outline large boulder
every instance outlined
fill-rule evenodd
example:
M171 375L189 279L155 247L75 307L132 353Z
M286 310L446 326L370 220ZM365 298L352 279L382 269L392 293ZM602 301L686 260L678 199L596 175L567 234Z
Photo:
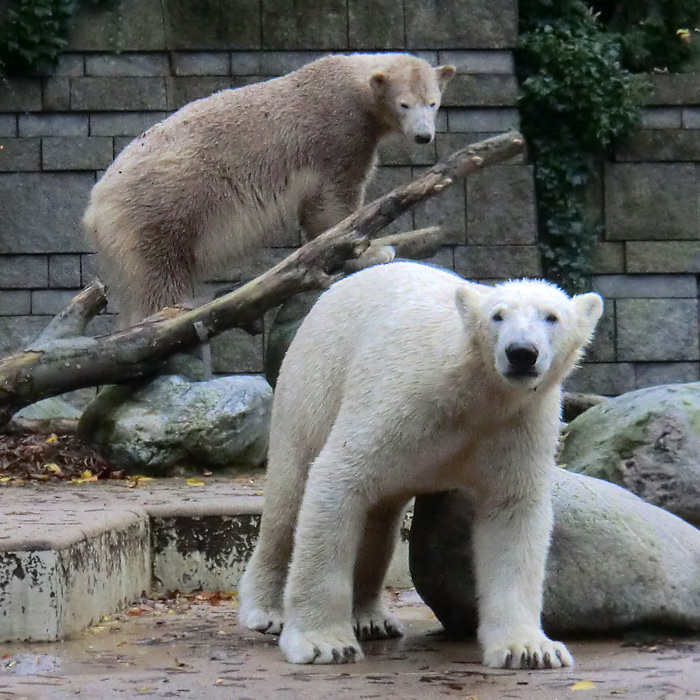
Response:
M700 531L667 511L651 505L622 488L604 481L556 468L553 479L553 499L555 522L545 584L543 623L545 630L551 634L610 633L638 627L669 627L695 631L700 630ZM449 632L470 636L476 631L477 618L470 529L473 517L472 501L464 491L417 497L410 537L410 566L415 588Z
M628 393L587 410L569 424L559 458L568 470L607 480L624 487L650 503L666 509L696 525L700 525L700 382L654 387Z
M100 450L113 464L130 472L158 476L227 468L250 468L262 465L266 453L272 397L272 391L265 379L257 376L232 376L203 381L196 381L176 375L166 375L135 386L112 386L103 390L84 412L79 423L79 432L86 441Z

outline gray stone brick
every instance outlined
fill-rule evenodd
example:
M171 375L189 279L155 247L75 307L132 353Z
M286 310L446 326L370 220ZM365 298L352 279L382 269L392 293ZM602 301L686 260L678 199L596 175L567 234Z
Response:
M36 138L0 138L0 171L7 172L30 171L35 171L40 169L41 154L40 153L40 139Z
M700 370L697 362L666 362L662 363L635 363L636 389L667 384L697 382L700 378Z
M405 184L412 179L412 171L410 167L401 166L399 167L380 167L373 178L368 185L365 198L365 202L369 202L378 197L387 193L399 185ZM410 210L383 229L381 235L385 235L412 230L414 227L413 211Z
M381 145L379 152L379 161L381 165L431 165L435 163L436 159L436 143L434 141L429 144L422 146L409 142L406 138L396 135L386 139Z
M22 315L24 316L0 316L0 357L9 355L24 348L38 336L46 326L50 319L49 317Z
M517 109L513 108L475 109L455 108L446 109L448 121L448 130L452 132L502 132L519 127L519 115Z
M80 256L81 264L81 286L84 287L94 280L94 278L99 277L99 272L97 258L96 254L85 254Z
M454 272L454 246L444 246L434 255L421 261L422 262L429 263Z
M157 77L145 78L123 77L86 77L71 79L71 109L82 111L129 111L166 110L168 106L165 78Z
M404 37L404 12L402 0L348 0L349 40L349 47L353 50L376 50L401 49L405 46Z
M68 304L80 290L78 289L51 289L47 290L35 290L31 292L32 315L55 315L68 305Z
M533 174L531 166L495 166L470 176L466 181L467 203L467 240L470 245L522 245L535 243L537 231Z
M17 120L17 116L13 114L0 114L0 137L14 137L18 135Z
M620 299L616 301L617 309L617 358L621 361L687 361L700 359L700 352L698 344L698 304L696 299Z
M589 362L615 362L615 301L606 299L603 314L596 327L593 339L585 352L585 359Z
M616 159L621 162L628 161L700 161L700 130L686 129L655 129L641 131L616 149Z
M623 273L625 270L625 254L624 243L604 242L598 241L595 245L593 253L593 270L599 274L610 274Z
M53 288L77 288L81 287L81 255L53 255L49 256L49 285Z
M221 290L227 284L242 282L247 282L270 269L294 251L295 247L270 247L257 251L254 256L246 258L241 262L230 266L228 270L206 281L204 285L205 293L213 298L216 292Z
M634 390L636 387L634 366L629 363L585 363L580 367L564 382L564 388L569 391L574 391L597 394L608 396L616 396Z
M161 112L106 113L91 114L89 118L89 130L90 136L126 136L135 137L140 135L156 123L166 118L169 113L165 111Z
M188 76L203 75L208 76L227 75L231 75L231 55L227 52L188 52L184 53L174 53L172 58L174 73L177 76Z
M24 137L47 136L88 136L88 116L77 114L32 114L24 115L20 114L18 118L19 135Z
M119 153L128 145L134 140L132 136L126 137L114 137L114 153L116 158ZM98 179L100 179L104 173L98 173Z
M186 2L179 0L166 0L165 5L166 26L168 38L168 47L175 50L182 49L249 49L260 48L261 42L260 0L193 0Z
M31 292L28 290L0 290L0 316L7 316L28 315L31 311Z
M21 112L40 111L42 107L42 92L40 79L8 79L0 81L0 112Z
M46 111L66 111L70 109L70 78L66 77L50 77L43 80L43 109Z
M57 64L52 71L52 75L66 77L77 77L85 74L85 58L84 54L80 53L73 54L69 53L64 53L59 56Z
M514 75L501 75L479 74L470 75L458 74L451 81L443 97L443 105L450 107L499 107L515 105L518 93L517 82Z
M442 48L489 49L510 48L514 46L517 38L517 0L493 0L486 2L479 0L443 0L439 2L425 2L425 0L404 0L405 9L407 44L408 48Z
M267 56L270 52L246 51L235 51L230 53L230 73L233 75L261 75L261 61L263 56Z
M626 242L627 273L700 273L700 243L685 241L673 241L669 242Z
M110 54L88 54L85 58L85 74L89 76L110 77L117 77L128 76L133 77L166 76L170 75L170 63L167 55L163 53L155 53L145 54L141 53L119 54L108 53Z
M263 76L278 76L283 75L298 69L320 58L326 54L321 51L268 51L258 54L258 68L256 73Z
M511 51L473 51L447 50L439 52L439 64L453 64L460 73L495 74L515 74L513 55Z
M107 167L113 161L113 142L111 138L103 137L47 137L42 140L42 158L44 170L93 170Z
M414 222L415 228L422 228L436 225L440 226L444 234L445 244L459 244L463 245L466 241L465 202L465 189L464 182L458 181L440 194L427 200L414 209Z
M241 77L217 76L184 76L167 79L168 103L169 109L173 110L178 109L188 103L201 98L207 97L216 92L226 89L240 87L247 84L256 82L260 79L256 76Z
M231 329L212 339L211 343L213 368L216 373L232 374L237 373L258 373L263 371L263 335L253 336L240 329Z
M541 273L540 255L536 246L457 246L455 250L455 269L459 274L468 279L485 279L498 280L525 277L539 277Z
M346 0L308 0L291 3L287 0L262 0L262 41L264 49L348 49L348 13Z
M681 116L683 111L680 108L654 107L643 110L642 115L642 126L646 129L673 129L680 128L682 124Z
M603 275L592 277L592 289L607 298L696 298L698 294L696 277L692 275Z
M669 73L667 74L653 74L649 76L654 86L654 92L647 104L652 105L659 105L663 106L676 105L700 105L700 81L698 81L696 73Z
M69 40L69 49L76 51L145 51L162 50L167 47L161 0L116 0L109 3L83 3L72 24L72 29ZM184 1L175 3L184 6ZM212 28L217 24L212 21Z
M95 178L91 173L13 173L0 175L0 219L4 233L0 238L0 253L54 253L88 252L90 248L84 239L81 222L89 193Z
M652 164L606 165L605 191L606 239L611 240L641 240L694 239L700 236L698 224L698 181L695 166L691 164L656 163Z
M700 108L682 108L682 127L688 129L700 129Z
M27 289L44 287L48 286L48 264L46 255L0 255L0 288L17 289Z

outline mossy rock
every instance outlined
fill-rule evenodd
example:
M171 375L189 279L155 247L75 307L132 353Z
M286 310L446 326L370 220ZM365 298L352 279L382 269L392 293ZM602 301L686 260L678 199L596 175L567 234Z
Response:
M570 471L603 479L622 486L652 504L664 508L695 525L700 525L700 382L652 387L628 393L589 409L570 423L560 454L560 462Z

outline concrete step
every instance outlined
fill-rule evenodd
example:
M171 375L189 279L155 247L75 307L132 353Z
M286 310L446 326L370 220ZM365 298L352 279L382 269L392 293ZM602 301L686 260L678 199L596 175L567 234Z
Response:
M257 539L263 502L261 479L206 479L202 487L190 486L184 478L157 480L130 490L121 482L5 487L0 490L0 508L4 527L0 539L0 641L58 641L125 607L145 591L234 591ZM405 527L386 583L397 588L409 588L407 533Z

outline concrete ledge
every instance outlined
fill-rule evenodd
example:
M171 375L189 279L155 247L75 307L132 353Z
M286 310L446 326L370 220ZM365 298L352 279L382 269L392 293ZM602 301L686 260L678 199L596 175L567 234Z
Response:
M242 486L234 480L210 479L199 489L188 485L185 479L164 479L151 482L147 488L128 489L121 483L4 488L0 492L0 508L6 521L0 537L0 642L21 641L54 641L63 639L123 608L146 591L234 591L258 538L263 502L260 481ZM398 588L409 587L407 528L405 524L386 584Z
M0 641L57 641L94 623L104 615L124 607L143 591L150 588L151 574L150 527L146 513L125 510L100 520L88 527L69 528L33 538L29 536L0 543Z

